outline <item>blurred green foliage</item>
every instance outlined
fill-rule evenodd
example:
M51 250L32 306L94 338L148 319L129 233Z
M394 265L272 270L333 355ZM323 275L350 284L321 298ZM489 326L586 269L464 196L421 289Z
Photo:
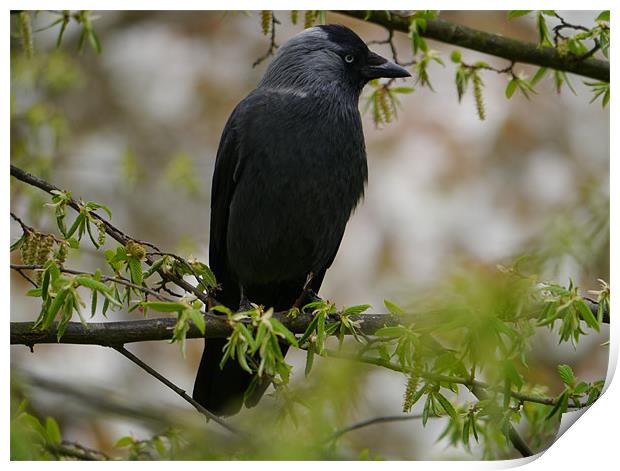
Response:
M354 459L381 458L352 439L345 431L366 400L364 382L374 368L382 367L402 376L403 392L402 411L425 426L436 417L446 425L438 438L488 459L516 457L510 431L517 426L532 450L542 450L553 441L562 413L590 405L601 394L603 379L590 382L580 380L569 365L559 364L556 371L563 390L555 391L553 381L542 382L530 360L532 340L539 330L552 330L561 341L577 345L584 335L600 330L604 315L609 315L609 287L604 281L594 295L599 308L593 312L584 292L571 282L567 286L549 280L547 274L563 257L574 257L585 270L609 252L609 202L596 188L584 198L584 217L561 216L538 238L532 241L528 255L496 268L469 266L422 292L414 293L405 307L386 300L386 308L399 321L372 333L363 333L363 313L371 307L364 305L340 309L330 302L315 302L303 308L314 315L304 334L295 336L266 306L235 314L225 306L215 306L232 326L223 361L237 361L258 380L265 375L274 380L273 407L250 409L242 415L240 427L251 436L228 436L213 426L188 427L175 423L166 424L165 431L142 439L129 435L117 439L113 459ZM82 308L89 307L92 315L101 307L103 314L118 310L173 313L178 317L172 340L183 347L191 323L204 332L205 305L193 293L172 299L153 300L147 296L164 287L166 274L193 279L200 295L208 296L218 284L207 264L164 253L133 240L105 249L105 223L112 215L108 208L96 202L74 202L68 192L56 192L47 205L55 221L54 234L27 228L11 249L20 251L21 262L36 267L36 286L26 294L41 299L41 309L36 328L44 329L57 320L59 340L68 322L76 316L83 322ZM52 169L68 131L64 117L53 104L66 91L83 85L83 79L71 56L61 49L48 53L37 52L28 12L15 19L15 32L21 36L22 48L11 51L11 162L46 178ZM17 383L11 402L11 459L66 459L89 451L63 444L60 428L52 417L42 420L28 408ZM546 11L535 13L541 44L568 48L569 54L584 54L584 40L596 38L604 55L608 55L609 13L598 15L596 27L566 39L552 36L546 21L557 13ZM420 34L437 12L421 11L412 16L409 35L419 85L431 87L427 66L433 62L444 64ZM400 96L415 90L374 81L367 104L377 124L390 123L396 116ZM450 57L457 66L456 82L459 99L472 83L479 118L485 118L481 70L494 70L484 63L466 64L457 50ZM195 197L201 190L191 155L178 152L163 172L166 183ZM87 40L96 52L102 49L88 12L63 12L49 27L58 29L58 47L69 21L77 21L82 27L78 42L80 49ZM105 254L105 261L95 273L68 273L64 270L68 252L83 249L83 240ZM290 381L293 366L282 356L281 341L307 351L304 381ZM526 96L548 71L540 71L530 79L516 75L510 66L506 95L509 99L518 90ZM128 148L122 160L123 174L133 186L142 176L135 154ZM325 21L325 11L307 11L304 17L305 26ZM47 200L34 193L27 195L35 218ZM604 106L609 99L609 84L590 84ZM261 25L265 35L274 27L273 12L261 12ZM567 80L564 73L553 72L558 90ZM66 210L72 202L78 205L77 215ZM292 12L291 22L298 23L298 13ZM529 12L517 11L508 16L523 16Z

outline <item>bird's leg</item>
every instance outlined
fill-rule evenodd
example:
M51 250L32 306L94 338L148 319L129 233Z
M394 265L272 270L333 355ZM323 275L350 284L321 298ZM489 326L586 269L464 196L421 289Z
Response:
M243 285L239 284L240 294L240 301L238 311L239 312L249 311L253 309L253 307L250 302L248 298L246 297L245 292Z
M212 310L213 307L221 304L217 299L211 296L208 296L207 299L207 307L209 311Z
M293 308L300 308L309 303L319 301L323 301L314 291L310 286L311 283L314 278L314 273L310 272L307 276L307 278L300 295L297 299L293 305Z

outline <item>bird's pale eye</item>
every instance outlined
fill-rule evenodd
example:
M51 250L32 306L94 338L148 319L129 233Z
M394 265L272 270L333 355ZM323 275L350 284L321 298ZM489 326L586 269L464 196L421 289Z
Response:
M345 61L346 62L350 64L350 63L354 62L355 59L353 55L349 54L350 55L346 55L344 59Z

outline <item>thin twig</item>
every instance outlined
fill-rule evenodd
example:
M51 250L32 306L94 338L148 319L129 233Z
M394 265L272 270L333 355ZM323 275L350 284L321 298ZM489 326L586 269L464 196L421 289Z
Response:
M400 366L381 358L365 357L329 349L324 350L327 356L365 363L383 367L395 371L403 373L413 373L413 368ZM421 378L436 382L460 384L470 388L476 387L487 390L499 389L487 383L469 378L422 372L417 371ZM552 406L556 404L557 400L553 398L530 395L511 390L511 396L516 399L525 402L529 402ZM572 402L567 406L572 409L580 409L588 406Z
M46 447L49 451L59 458L62 457L69 457L84 461L106 461L111 459L106 454L100 451L91 449L74 442L63 441L59 444L47 444Z
M222 419L205 408L191 397L183 390L152 368L122 346L114 346L113 348L134 363L168 387L190 404L206 417L214 421L229 431L235 434L241 434L239 430L232 426Z
M23 232L36 232L34 229L26 224L18 217L12 212L10 212L10 216L21 226Z
M105 282L111 282L129 287L151 295L162 301L173 301L173 300L162 295L156 291L141 285L138 285L120 276L116 277L104 275L101 275L100 281ZM22 270L42 270L46 267L42 265L25 265L11 264L10 268L18 272ZM58 267L61 272L69 274L94 276L95 274L88 272L72 269L62 267Z
M21 276L25 279L30 283L36 288L38 287L38 284L23 271L27 269L25 268L20 268L20 266L16 265L14 266L12 263L11 268L14 270Z
M23 182L36 187L51 194L54 191L62 191L61 189L46 181L25 171L22 169L11 164L11 176ZM192 293L207 306L209 296L202 291L181 278L164 272L161 269L157 271L163 280L172 282L184 290ZM140 241L129 236L124 233L102 217L96 211L91 211L91 216L99 220L103 225L105 232L125 247L129 241L134 241L140 244ZM74 199L69 199L67 205L78 212L82 209ZM146 262L149 266L153 264L155 260L152 254L147 254ZM151 244L147 245L156 248Z
M534 452L532 450L511 423L508 424L509 430L509 438L514 447L516 448L523 457L533 456ZM470 389L473 395L480 400L484 400L488 398L488 394L486 392L481 386L474 384Z
M279 46L275 43L276 31L276 24L280 24L279 23L272 11L271 18L271 31L269 47L266 53L262 56L255 60L256 61L252 64L252 68L255 68L257 66L273 54L275 50L277 50Z
M420 413L414 415L383 416L382 416L369 419L353 424L337 430L326 439L326 442L332 442L336 440L346 433L379 423L414 420L420 419L423 417ZM436 418L441 416L432 416Z
M406 62L402 62L398 59L398 55L397 50L393 41L393 36L394 30L389 28L385 28L388 32L388 38L384 40L377 40L369 41L366 45L389 45L391 52L393 61L397 64L405 67L413 65L417 63L416 59ZM392 79L388 82L390 83L395 79Z

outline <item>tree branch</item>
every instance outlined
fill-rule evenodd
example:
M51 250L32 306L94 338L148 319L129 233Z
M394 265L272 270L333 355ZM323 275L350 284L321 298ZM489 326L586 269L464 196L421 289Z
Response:
M337 430L327 438L326 442L328 443L336 440L343 435L352 431L376 424L381 423L400 421L415 420L422 419L423 415L419 414L413 415L384 416L382 416L369 419L347 426ZM433 416L428 418L435 417Z
M606 82L610 82L610 65L608 61L591 58L576 57L568 54L563 56L553 47L541 47L533 43L528 43L475 29L439 19L427 20L427 28L420 32L421 36L457 46L478 51L515 62L526 63L568 72ZM372 11L371 17L367 18L367 11L335 11L341 14L380 25L387 29L408 33L409 29L409 18L394 12L378 11Z
M48 344L52 343L112 346L136 342L170 340L176 323L176 317L138 320L134 321L104 322L95 322L84 324L77 322L69 322L65 332L59 341L56 337L58 323L55 323L46 331L33 330L34 322L11 322L11 345L19 344L31 347L37 344ZM210 313L205 318L205 334L204 336L192 322L185 338L225 338L232 332L228 322L222 322L226 318ZM361 321L361 332L369 335L386 326L396 325L402 320L395 316L383 314L363 314L358 316L349 316L352 321ZM311 313L299 313L296 317L288 316L288 311L274 313L274 317L280 321L295 334L301 334L305 332L313 317Z
M395 371L407 374L414 373L413 368L403 367L386 360L379 358L371 358L334 350L326 349L325 354L330 357L365 363L383 367ZM487 383L470 378L445 375L421 372L415 372L421 377L427 380L444 383L460 384L465 386L470 389L477 388L484 390L489 390L498 389ZM531 402L551 406L557 404L557 399L548 397L535 396L515 391L511 391L511 396L516 399L523 402ZM579 405L571 401L568 405L569 408L576 409L587 407L586 405Z
M112 346L117 351L168 387L190 404L199 412L209 419L214 421L229 431L236 434L240 434L241 432L231 425L205 408L191 397L183 390L152 368L122 346Z
M107 461L111 458L101 451L91 449L83 446L78 443L64 441L59 444L54 444L50 443L46 445L46 448L59 459L64 457L73 458L82 461Z
M23 170L11 164L11 176L25 183L43 190L50 194L54 191L63 191L63 190L46 181ZM91 215L95 218L102 222L105 232L118 242L125 246L130 241L134 241L143 245L148 245L161 253L158 248L152 244L143 242L128 236L92 210ZM163 280L172 282L187 292L191 292L207 306L209 303L208 294L197 288L181 278L164 272L161 270L156 270ZM81 207L73 198L66 204L73 209L79 212ZM146 254L146 263L151 266L154 261L153 254Z
M512 423L508 423L509 431L509 438L512 444L519 452L523 457L533 456L534 453L529 446L521 436L515 428ZM471 391L478 400L484 400L488 398L488 395L484 388L477 384L471 386Z
M111 282L132 288L133 289L141 291L163 301L171 301L171 299L162 295L156 291L141 285L138 285L120 276L116 277L104 275L101 276L99 281L106 282ZM11 264L9 268L21 274L23 270L44 270L44 265L29 265ZM58 267L61 272L76 275L83 275L94 276L93 273L72 269L62 267Z

